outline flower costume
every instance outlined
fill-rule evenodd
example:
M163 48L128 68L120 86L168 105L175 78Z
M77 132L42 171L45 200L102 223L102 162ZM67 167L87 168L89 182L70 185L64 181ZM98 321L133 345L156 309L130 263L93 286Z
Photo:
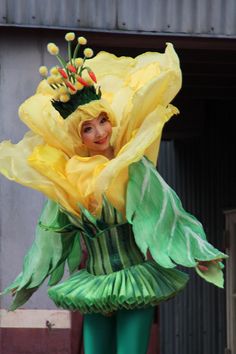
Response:
M188 276L174 268L178 264L188 267L195 267L199 275L218 286L223 287L223 280L220 260L227 257L207 242L202 226L198 220L183 209L180 200L155 169L163 126L179 110L170 103L181 87L181 74L178 58L171 44L167 44L165 54L149 52L134 58L120 57L104 52L87 61L90 68L85 79L81 78L79 82L90 79L97 80L101 89L102 96L79 105L65 120L55 108L57 98L54 91L46 81L41 82L36 93L22 104L19 110L20 119L31 129L17 145L2 141L0 148L0 172L10 179L42 192L49 198L38 222L35 242L25 258L23 271L4 292L14 291L15 297L12 309L22 305L49 275L49 295L59 307L89 313L107 313L121 309L145 308L172 297L185 287ZM90 156L80 137L80 130L83 122L97 117L100 112L105 112L113 128L112 144L115 157L110 160L102 155ZM81 238L83 238L89 256L86 268L76 272L80 263L81 253ZM73 276L57 285L63 276L66 261ZM204 273L197 266L199 261L212 261ZM66 109L66 97L62 97L61 104ZM149 249L152 260L145 258ZM68 85L73 95L73 83ZM55 47L50 48L56 53Z

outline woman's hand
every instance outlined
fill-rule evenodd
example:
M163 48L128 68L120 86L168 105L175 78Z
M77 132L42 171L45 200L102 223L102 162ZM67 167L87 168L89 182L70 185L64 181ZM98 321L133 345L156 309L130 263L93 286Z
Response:
M223 259L214 259L216 260L206 261L199 261L197 265L197 267L200 271L205 272L209 270L209 266L213 264L214 264L220 268L221 268L219 264L222 260Z

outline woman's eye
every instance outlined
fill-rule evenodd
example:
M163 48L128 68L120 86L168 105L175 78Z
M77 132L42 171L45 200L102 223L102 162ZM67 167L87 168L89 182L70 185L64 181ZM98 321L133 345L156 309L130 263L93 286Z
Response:
M102 117L100 121L101 124L105 123L105 121L106 123L108 119L107 118L107 117Z
M93 129L90 127L86 127L83 129L83 133L87 133L91 131Z

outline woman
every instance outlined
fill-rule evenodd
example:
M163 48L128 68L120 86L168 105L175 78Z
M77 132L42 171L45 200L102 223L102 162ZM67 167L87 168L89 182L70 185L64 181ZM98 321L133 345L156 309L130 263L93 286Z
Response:
M127 351L131 353L145 353L147 349L149 335L152 322L153 312L153 307L149 307L144 309L138 309L130 311L124 309L109 313L91 314L84 315L84 344L86 353L127 353ZM89 121L85 121L82 125L81 132L81 139L88 149L89 156L103 155L109 159L114 158L114 150L110 143L112 131L112 126L109 119L105 113L101 113L98 117ZM138 251L142 263L144 259ZM136 248L134 243L132 248ZM129 250L134 253L134 249Z
M146 353L153 312L153 306L174 296L186 285L187 275L175 269L176 264L195 268L202 277L218 286L223 286L220 259L227 257L208 243L201 225L196 219L185 211L175 193L163 180L155 169L162 129L166 121L179 111L169 103L181 87L181 75L178 59L172 46L168 45L165 54L146 53L134 59L125 57L119 58L104 52L98 54L95 58L87 60L91 55L91 50L84 51L85 56L82 61L76 58L77 46L73 55L69 52L69 64L63 61L56 46L50 43L48 51L57 56L64 68L53 68L51 77L40 85L35 95L27 100L20 108L20 116L33 132L26 135L17 146L4 141L0 147L1 172L11 179L41 191L49 198L37 225L35 242L25 258L24 270L5 292L14 292L15 299L11 308L15 309L24 303L50 274L49 295L57 306L72 310L77 310L85 314L84 331L85 353L90 354L95 353L142 354ZM81 257L81 238L85 244L89 255L86 268L75 273L67 280L57 285L63 274L66 260L72 274L77 268ZM70 33L65 36L69 44L75 35ZM153 260L145 259L149 249ZM94 71L102 88L94 86L97 80ZM80 36L78 44L86 43Z

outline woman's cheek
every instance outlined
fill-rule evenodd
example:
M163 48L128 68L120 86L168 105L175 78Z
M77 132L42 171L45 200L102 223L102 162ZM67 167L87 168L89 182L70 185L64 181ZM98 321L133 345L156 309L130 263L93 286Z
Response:
M91 138L90 134L84 134L82 138L82 140L85 145L89 145L90 142L91 144Z
M108 121L107 127L106 125L106 129L107 133L111 135L112 131L112 127L110 123Z

